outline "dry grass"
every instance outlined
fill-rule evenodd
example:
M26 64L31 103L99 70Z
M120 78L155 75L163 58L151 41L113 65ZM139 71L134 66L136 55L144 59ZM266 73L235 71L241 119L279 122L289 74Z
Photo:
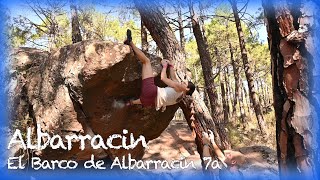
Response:
M247 146L266 146L274 150L276 150L276 127L274 111L272 108L272 111L267 113L268 114L264 114L264 118L269 136L265 138L261 135L258 124L254 113L252 116L247 117L247 121L245 124L241 123L240 122L240 118L238 117L231 120L227 127L231 143L233 148L236 149Z

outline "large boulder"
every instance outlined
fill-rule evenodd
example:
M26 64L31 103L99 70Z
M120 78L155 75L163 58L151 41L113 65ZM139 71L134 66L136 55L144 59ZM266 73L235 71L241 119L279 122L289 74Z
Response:
M32 126L35 132L36 124L40 125L42 131L52 135L57 134L61 136L70 135L88 134L92 136L99 133L105 140L112 134L121 134L125 128L136 137L143 135L147 141L158 137L168 125L178 107L174 106L168 107L165 112L157 111L153 108L144 108L139 105L128 107L123 106L124 101L131 98L138 98L140 93L141 79L141 64L128 45L102 41L85 41L66 46L50 53L32 48L21 48L15 49L11 56L10 81L10 87L11 120L15 122L25 121L25 127L18 126L22 129L28 126ZM74 142L72 150L68 151L60 149L55 150L48 148L35 153L43 159L65 159L88 160L93 153L96 158L104 158L108 157L112 159L130 153L133 158L142 158L144 150L140 142L136 148L129 150L122 149L116 150L93 149L87 144L85 150L79 150L79 142ZM156 78L156 84L162 86L158 76L161 71L160 58L148 54L152 63L153 71ZM113 144L121 143L117 141Z

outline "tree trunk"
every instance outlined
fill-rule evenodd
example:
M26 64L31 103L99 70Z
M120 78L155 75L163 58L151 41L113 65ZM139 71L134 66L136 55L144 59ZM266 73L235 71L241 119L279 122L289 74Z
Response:
M219 77L221 92L221 99L223 107L224 121L226 123L228 123L228 114L227 110L228 112L227 106L226 95L224 81L223 73L223 69L220 56L218 50L216 46L215 48L215 54L217 59L219 71Z
M271 103L271 96L269 92L269 88L267 85L265 88L265 92L267 100L268 105L272 104Z
M185 58L180 46L173 32L163 16L158 8L157 10L158 5L151 1L147 1L135 0L134 3L138 10L145 25L162 53L164 58L170 59L173 63L175 67L180 78L186 76ZM217 137L217 143L221 146L220 138L217 133L215 125L213 120L209 113L209 112L203 101L201 99L198 92L194 91L193 98L187 96L181 101L180 106L183 111L190 128L195 136L195 141L197 145L197 149L202 159L203 142L202 141L202 132L206 131L209 129L213 131Z
M73 1L71 1L70 10L71 8L72 17L71 21L72 29L72 42L75 43L82 41L82 35L81 37L80 27L79 23L77 10L76 5L73 4Z
M232 117L230 116L232 116L230 106L230 100L232 105L232 94L229 81L229 70L227 65L224 69L224 80L226 84L226 105L228 116Z
M261 101L263 105L263 110L267 105L265 99L264 89L264 85L261 78L258 79L259 84L260 88L259 86L260 90L260 93L259 91L262 100Z
M253 116L252 105L252 101L248 91L246 88L245 82L243 81L242 80L242 85L243 93L244 97L243 97L245 102L246 102L248 113L250 118L251 117Z
M257 86L257 96L258 96L262 111L263 114L264 111L264 104L262 90L262 86L261 86L259 78L256 78L255 85L256 88Z
M275 115L276 119L277 150L279 163L280 175L285 176L292 172L302 176L298 179L312 178L312 174L316 172L314 168L315 161L313 152L316 152L317 143L315 139L317 131L315 121L317 114L314 107L318 107L318 104L313 101L312 91L311 78L312 66L314 54L312 30L308 28L315 24L313 15L315 14L313 10L315 6L312 2L296 2L295 7L288 6L285 1L281 4L276 4L272 1L267 2L264 0L263 5L267 22L268 38L272 64L272 77Z
M211 115L212 113L212 111L210 107L210 104L208 96L207 91L204 87L203 89L204 95L204 102L208 108L208 109L210 113Z
M247 116L245 111L244 102L243 98L247 98L244 96L244 92L243 94L244 90L242 84L243 83L239 83L239 86L238 86L240 90L239 92L239 96L237 97L239 101L239 106L240 114L241 122L244 124L246 122L246 118Z
M185 40L186 42L184 35L185 37L184 33L184 29L182 16L181 5L179 1L178 16L178 24L179 32L180 42L181 48L183 52L185 55L186 57L185 48Z
M143 21L141 21L141 37L142 51L147 52L148 50L149 45L147 39L147 30L144 24L143 25Z
M252 101L255 112L260 130L262 134L267 134L265 122L263 117L260 103L254 86L254 82L253 75L251 71L249 61L248 63L247 51L245 46L245 42L243 33L237 7L236 2L236 0L230 0L236 24L241 52L242 59L246 77L248 84L249 90L249 94Z
M234 94L233 107L233 111L232 113L235 118L236 116L236 108L238 103L238 99L240 98L240 81L239 76L240 76L238 60L236 62L234 58L234 53L232 45L230 39L229 34L227 34L227 38L229 47L230 54L231 64L233 68L233 72L235 81L234 88ZM241 109L240 103L240 99L239 101L239 108Z
M223 111L218 102L218 95L216 89L215 91L215 87L214 80L212 70L212 60L209 52L207 43L204 35L201 30L198 17L196 17L191 3L190 7L190 11L192 19L192 27L194 35L196 40L202 68L204 77L205 85L208 94L212 112L212 116L215 117L214 120L216 125L218 129L217 129L222 141L223 149L230 148L230 142L227 134L225 130L225 124L228 120L228 117L224 117L222 111Z
M246 89L245 85L241 77L241 88L242 86L241 91L243 92L241 92L243 96L243 102L246 107L247 105L247 111L250 116L251 116L251 112L250 105L251 107L250 102L250 98L248 97L248 93Z
M266 85L260 77L258 80L260 88L260 91L261 101L263 105L263 111L264 111L266 110L268 105L266 100L265 89L265 85Z

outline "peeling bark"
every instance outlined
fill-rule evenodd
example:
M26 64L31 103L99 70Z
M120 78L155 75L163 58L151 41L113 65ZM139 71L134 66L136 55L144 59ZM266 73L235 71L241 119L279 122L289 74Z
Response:
M301 178L310 178L315 174L313 159L317 147L316 136L318 129L318 123L313 122L317 117L314 106L311 102L312 96L310 89L310 83L312 69L310 65L313 61L312 52L312 48L307 48L306 41L312 39L312 29L313 19L312 15L306 15L306 12L313 11L310 5L311 2L299 1L294 6L284 1L280 4L263 1L263 5L267 22L269 46L271 52L274 101L277 125L277 145L280 173L283 177L292 172L296 172L302 176ZM313 47L312 42L307 47ZM305 7L309 7L307 11Z

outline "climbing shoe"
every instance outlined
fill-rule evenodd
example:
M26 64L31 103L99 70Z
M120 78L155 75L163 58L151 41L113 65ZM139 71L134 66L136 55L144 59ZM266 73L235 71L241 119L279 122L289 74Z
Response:
M127 29L127 38L124 42L124 44L129 45L130 45L130 44L132 41L132 37L131 30Z

